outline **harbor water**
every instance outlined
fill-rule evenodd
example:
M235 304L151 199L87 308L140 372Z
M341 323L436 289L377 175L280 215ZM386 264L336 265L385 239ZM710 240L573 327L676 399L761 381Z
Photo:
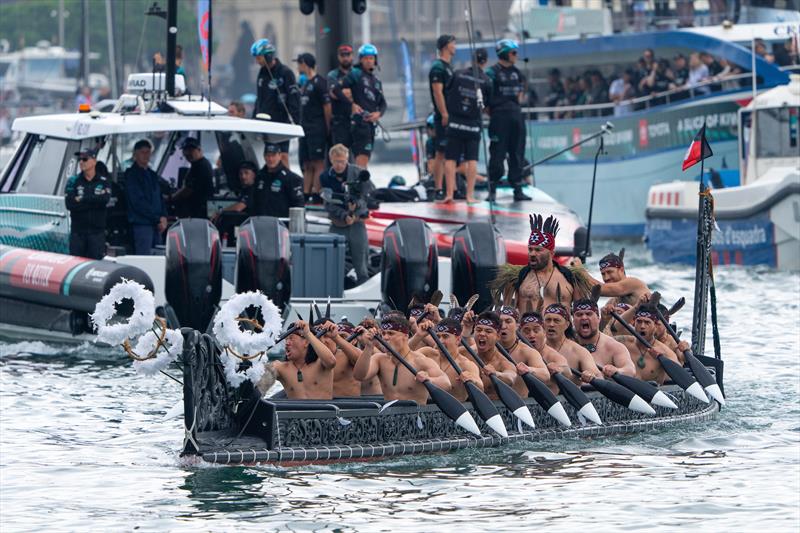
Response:
M549 531L620 530L674 531L678 527L702 531L797 531L800 526L800 275L755 268L729 268L716 272L720 328L728 405L717 418L703 425L679 425L663 431L597 439L577 439L520 444L503 448L341 465L216 467L184 465L178 456L183 436L183 419L170 414L180 410L181 387L163 376L146 378L136 375L120 350L45 344L35 341L0 341L0 528L3 532L55 530L142 531L432 531L436 529L526 531L541 527ZM628 274L643 278L670 303L682 295L692 300L694 269L651 265L642 246L627 251ZM691 301L675 318L686 328L691 321ZM618 243L595 243L595 256L619 247Z

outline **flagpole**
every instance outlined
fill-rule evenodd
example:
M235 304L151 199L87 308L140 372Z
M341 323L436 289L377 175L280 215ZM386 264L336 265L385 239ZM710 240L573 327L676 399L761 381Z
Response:
M700 142L701 144L700 150L701 164L699 184L699 190L701 194L704 190L704 161L705 159L704 154L706 139L706 122L704 119L704 123L702 129L702 133Z
M212 59L213 17L213 0L208 0L208 40L207 45L208 53L208 67L207 65L208 73L208 116L211 117L211 105L212 101L211 86L211 75Z

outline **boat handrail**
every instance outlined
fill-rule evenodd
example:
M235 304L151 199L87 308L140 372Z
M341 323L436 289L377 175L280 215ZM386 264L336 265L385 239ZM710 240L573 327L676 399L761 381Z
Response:
M26 214L30 214L48 216L53 216L61 218L66 218L66 213L53 211L35 209L14 207L6 206L0 206L0 212L8 212Z
M571 111L571 112L594 111L610 109L623 105L634 105L644 103L646 108L650 108L650 102L656 99L665 98L667 99L666 103L670 103L670 96L681 93L688 93L690 98L695 97L695 91L700 87L752 78L751 73L743 73L730 76L720 79L710 79L700 83L694 87L690 88L683 87L620 101L621 102L608 102L604 103L567 106L527 107L523 108L523 113L528 114L549 113ZM708 93L709 96L720 93Z

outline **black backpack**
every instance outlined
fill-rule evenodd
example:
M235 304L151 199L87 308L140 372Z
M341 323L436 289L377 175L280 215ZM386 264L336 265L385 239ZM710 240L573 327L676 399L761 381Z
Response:
M481 117L481 109L478 98L478 89L483 87L483 81L475 76L472 68L466 68L455 71L453 77L445 95L445 99L448 112L451 118L451 123L455 119L460 123L475 124L479 124Z

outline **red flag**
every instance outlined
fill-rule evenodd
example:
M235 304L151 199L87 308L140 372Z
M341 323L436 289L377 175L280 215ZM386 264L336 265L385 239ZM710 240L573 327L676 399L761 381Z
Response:
M703 160L714 155L706 139L705 133L706 125L704 124L701 129L694 138L685 155L682 167L683 172L684 171Z

